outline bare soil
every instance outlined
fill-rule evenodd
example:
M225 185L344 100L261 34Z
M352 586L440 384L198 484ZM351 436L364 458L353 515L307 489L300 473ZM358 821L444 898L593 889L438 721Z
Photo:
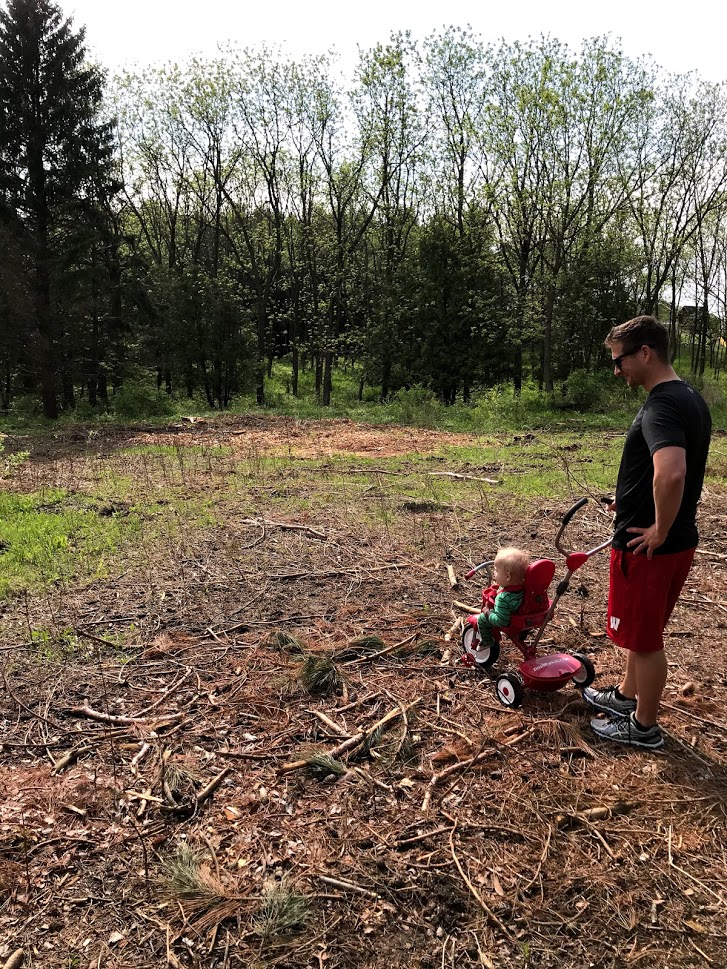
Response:
M46 485L87 492L110 467L126 475L172 519L170 495L206 502L215 513L207 525L182 520L166 529L150 517L141 538L115 561L109 578L68 581L0 603L2 691L0 721L0 964L48 969L165 967L387 967L703 967L727 962L726 826L727 540L723 493L710 488L701 508L702 546L666 635L670 673L661 720L668 741L660 752L638 752L599 742L589 728L590 712L573 686L551 694L526 692L522 708L508 710L496 701L494 676L518 665L515 649L506 648L491 677L460 668L453 599L477 605L480 587L462 576L504 540L557 560L552 538L569 501L512 500L483 480L492 469L458 466L446 450L478 439L421 430L365 427L346 421L303 422L263 417L183 422L175 426L96 433L80 427L49 440L4 442L33 454L6 487L35 490ZM601 685L614 681L621 659L604 634L607 557L595 556L575 577L545 635L544 650L581 650L593 659ZM332 657L344 680L331 696L308 693L300 681L301 665L310 657ZM592 501L567 532L572 547L591 548L609 534L606 515ZM344 748L345 776L311 777L311 754ZM335 465L339 455L382 458L357 472ZM126 515L134 498L120 495L98 513ZM178 456L153 460L139 446L170 445ZM452 566L461 584L451 589L445 566ZM431 472L426 489L410 487Z

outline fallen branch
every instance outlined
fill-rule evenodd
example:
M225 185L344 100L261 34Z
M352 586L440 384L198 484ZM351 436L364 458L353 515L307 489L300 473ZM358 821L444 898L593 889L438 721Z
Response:
M468 767L473 766L491 757L496 756L497 752L493 750L488 750L468 759L460 761L445 768L438 773L433 775L429 782L421 808L421 813L426 813L429 807L432 795L435 788L444 780L453 774Z
M390 711L382 718L373 725L351 737L335 748L327 752L327 756L335 758L359 746L371 735L402 715L400 707ZM277 773L282 774L305 768L309 762L308 758L284 764L279 767ZM405 710L411 709L421 702L421 697L406 706Z
M452 588L457 588L459 584L453 567L447 563L446 567L449 583Z

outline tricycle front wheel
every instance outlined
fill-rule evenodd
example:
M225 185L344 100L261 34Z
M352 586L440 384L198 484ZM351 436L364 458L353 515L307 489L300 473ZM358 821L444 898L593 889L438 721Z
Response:
M498 660L500 653L500 643L494 642L489 646L483 646L475 628L470 625L466 625L463 632L461 641L464 655L470 657L474 664L481 669L489 669Z

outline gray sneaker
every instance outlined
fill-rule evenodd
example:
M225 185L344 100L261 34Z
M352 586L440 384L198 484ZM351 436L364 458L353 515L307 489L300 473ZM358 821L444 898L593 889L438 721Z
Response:
M635 711L637 705L636 700L627 698L623 699L616 696L617 687L613 686L598 690L590 687L582 690L582 698L592 707L606 713L615 718L625 718Z
M651 749L661 748L664 744L664 739L657 724L647 729L640 729L635 722L634 713L625 718L614 720L605 720L596 718L591 721L591 728L600 738L637 747Z

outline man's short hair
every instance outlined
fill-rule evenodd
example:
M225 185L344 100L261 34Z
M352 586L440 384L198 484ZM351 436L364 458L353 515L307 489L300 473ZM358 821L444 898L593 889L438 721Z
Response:
M669 335L667 330L654 316L642 315L616 326L611 329L604 342L606 347L610 348L615 343L620 343L626 353L644 345L649 345L653 347L659 360L664 363L669 363Z

